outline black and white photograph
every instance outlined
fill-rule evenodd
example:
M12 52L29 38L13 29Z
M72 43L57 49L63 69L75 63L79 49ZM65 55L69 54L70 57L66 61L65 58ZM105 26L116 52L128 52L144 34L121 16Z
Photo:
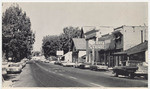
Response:
M148 2L2 2L2 16L2 59L2 88L15 88L19 87L24 88L38 88L42 87L47 88L54 88L68 87L78 88L76 87L85 88L114 88L112 87L121 88L144 88L148 89Z

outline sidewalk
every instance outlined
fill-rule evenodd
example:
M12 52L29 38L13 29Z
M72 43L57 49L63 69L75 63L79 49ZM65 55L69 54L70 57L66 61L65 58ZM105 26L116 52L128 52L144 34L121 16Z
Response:
M29 64L26 64L26 67L23 69L21 74L11 81L15 82L13 83L13 87L29 87L36 86L35 83L36 85L35 81L31 81L33 80L33 77L31 73L30 66Z
M11 80L4 80L2 77L2 87L12 87L12 83L13 84Z

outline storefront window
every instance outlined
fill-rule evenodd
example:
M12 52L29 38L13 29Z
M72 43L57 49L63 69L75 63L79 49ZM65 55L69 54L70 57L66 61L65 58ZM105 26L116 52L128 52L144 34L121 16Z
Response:
M145 61L145 52L142 52L138 53L130 55L130 60L135 60L143 62Z

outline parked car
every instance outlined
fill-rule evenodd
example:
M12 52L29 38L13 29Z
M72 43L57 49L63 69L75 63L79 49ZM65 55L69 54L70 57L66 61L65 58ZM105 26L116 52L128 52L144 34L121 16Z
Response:
M67 61L60 61L60 65L63 66L66 62Z
M83 63L78 67L84 69L89 69L91 64L92 63L84 62L86 63Z
M22 65L19 63L13 63L9 64L7 69L7 73L20 73L22 70Z
M130 66L122 66L115 67L113 68L113 72L117 78L119 74L120 75L129 76L129 78L134 78L136 75L137 77L144 76L147 80L148 76L148 66L144 65L142 64L144 63L137 63L136 67L134 62L133 64L135 65L133 66L131 66L132 64L131 62Z
M7 75L7 72L8 62L2 62L2 75L5 76Z
M7 69L2 67L2 76L6 76L7 74Z
M43 62L48 63L49 63L49 60L46 60Z
M26 63L30 60L26 58L25 58L22 60Z
M75 63L69 62L66 62L62 63L62 66L65 67L72 67L76 64Z
M144 76L146 80L147 78L148 80L148 63L143 62L145 63L141 64L136 65L138 66L138 71L137 69L133 76L134 79L134 76L139 76L137 77Z
M103 63L98 63L100 62L96 63L98 62L94 63L94 65L90 65L90 69L93 70L108 70L108 66L107 66Z
M23 60L20 62L19 62L23 69L26 65L26 62Z
M84 63L82 62L77 62L79 63L75 63L74 67L77 68L78 68Z
M54 64L55 62L56 61L51 61L48 63L50 63Z
M61 62L59 61L55 61L54 64L57 65L61 65Z
M36 56L32 57L32 59L33 60L37 61L41 59L41 57L39 56Z

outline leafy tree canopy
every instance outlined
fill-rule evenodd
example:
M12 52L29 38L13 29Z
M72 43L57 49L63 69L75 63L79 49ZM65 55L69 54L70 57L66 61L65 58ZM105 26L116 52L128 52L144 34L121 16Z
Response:
M29 16L28 18L25 11L24 13L17 3L16 5L13 5L6 9L7 10L3 13L2 18L2 42L3 40L2 45L2 51L7 55L5 55L8 60L8 57L12 57L14 60L11 61L17 61L15 62L19 61L25 57L27 58L30 57L32 48L33 48L32 46L35 40L35 35L32 31L31 28L31 24ZM9 55L10 54L12 55Z
M78 27L66 27L63 29L63 33L58 36L46 36L43 38L43 42L42 47L45 57L50 57L48 56L56 55L56 51L59 50L63 50L65 54L66 52L67 54L67 52L72 50L72 45L71 47L72 43L72 38L80 38L84 37L80 35L83 34L82 30Z

